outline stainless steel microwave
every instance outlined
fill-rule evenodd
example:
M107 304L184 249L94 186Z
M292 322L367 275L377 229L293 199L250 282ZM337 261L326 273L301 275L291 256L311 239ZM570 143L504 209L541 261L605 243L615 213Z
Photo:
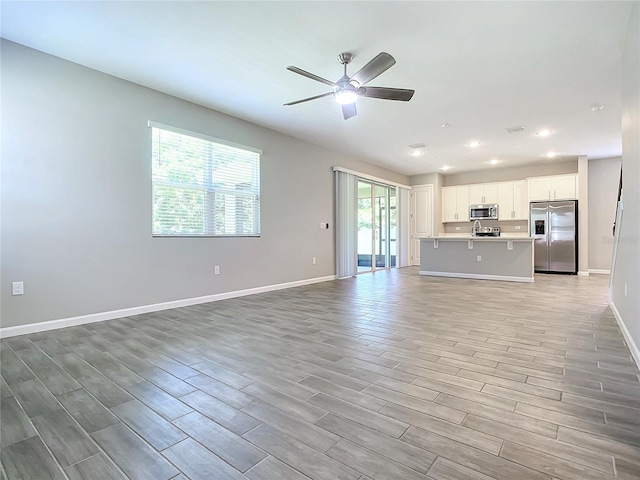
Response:
M477 205L471 205L469 208L469 217L471 221L476 220L489 219L498 220L498 204L479 204Z

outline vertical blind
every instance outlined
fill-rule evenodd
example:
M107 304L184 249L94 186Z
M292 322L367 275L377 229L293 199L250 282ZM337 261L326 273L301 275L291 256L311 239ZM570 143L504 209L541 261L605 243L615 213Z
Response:
M353 175L339 171L335 171L335 193L336 197L335 202L336 224L336 274L338 279L355 276L357 270L357 178Z
M258 236L260 232L260 151L235 145L194 133L150 123L152 138L152 168L153 236Z

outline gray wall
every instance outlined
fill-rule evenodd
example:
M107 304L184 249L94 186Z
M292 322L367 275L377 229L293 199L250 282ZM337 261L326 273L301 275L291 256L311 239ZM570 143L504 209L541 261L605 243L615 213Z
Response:
M578 164L577 159L558 161L550 160L545 163L504 168L487 168L483 170L444 175L444 182L443 186L451 186L482 183L488 183L506 181L523 180L528 177L545 176L565 174L578 172Z
M637 348L640 348L640 191L638 187L640 179L640 3L634 2L628 29L622 52L622 153L623 189L624 209L622 219L618 225L619 231L617 246L617 255L612 279L611 298L633 339ZM640 357L635 360L640 363ZM627 292L625 296L625 284Z
M3 40L1 64L2 100L2 148L1 325L7 327L215 294L257 287L334 275L333 175L330 167L337 165L407 185L408 178L267 129ZM262 149L262 234L260 238L151 238L150 132L147 126L148 119ZM10 296L11 281L24 281L25 296ZM330 230L320 230L319 222L330 222ZM221 265L221 275L213 276L214 265Z
M588 164L589 172L588 198L589 224L589 257L588 261L589 269L602 270L610 270L611 266L613 243L613 237L612 228L615 217L621 161L620 157L607 159L589 160Z

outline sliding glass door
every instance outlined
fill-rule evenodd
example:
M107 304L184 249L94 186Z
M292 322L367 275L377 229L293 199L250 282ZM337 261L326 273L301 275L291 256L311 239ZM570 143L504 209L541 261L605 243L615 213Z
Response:
M363 273L396 266L397 248L397 214L396 209L397 205L396 188L365 181L358 180L358 224L357 247L357 273Z

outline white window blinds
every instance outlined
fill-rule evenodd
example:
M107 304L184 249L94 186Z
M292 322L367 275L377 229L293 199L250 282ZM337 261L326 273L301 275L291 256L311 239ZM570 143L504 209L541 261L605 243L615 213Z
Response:
M152 170L153 236L260 236L260 151L228 143L201 135L150 123L152 136Z

